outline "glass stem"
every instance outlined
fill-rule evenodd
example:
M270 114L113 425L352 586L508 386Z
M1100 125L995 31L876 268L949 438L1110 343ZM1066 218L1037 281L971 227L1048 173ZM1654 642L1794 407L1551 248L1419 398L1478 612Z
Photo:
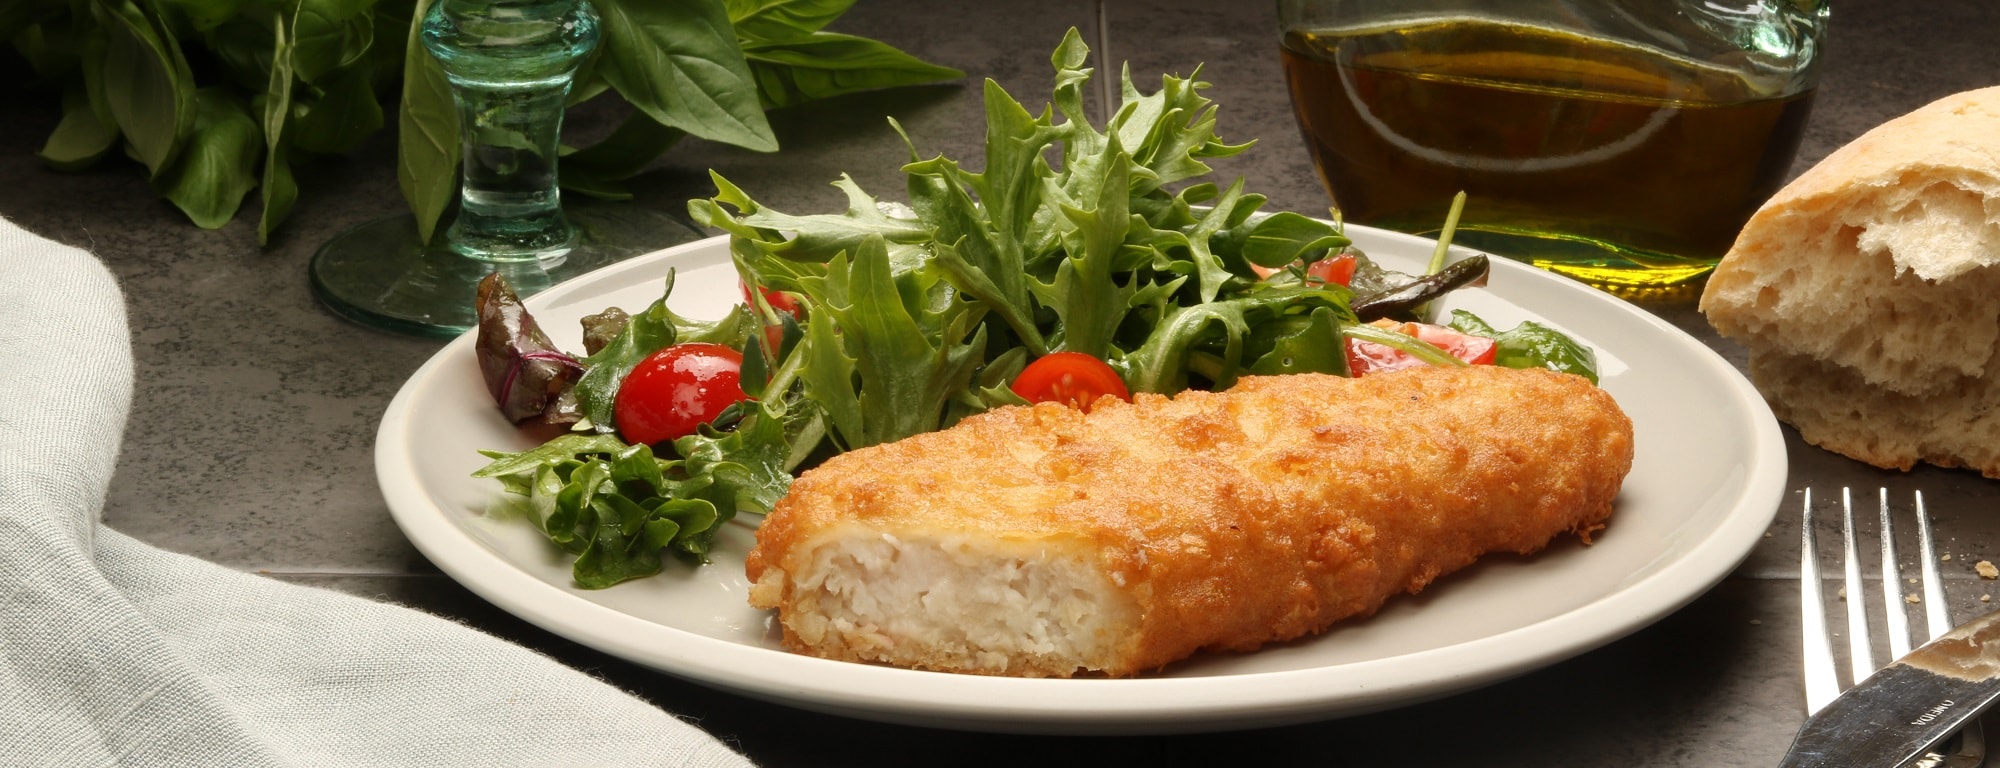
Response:
M579 64L597 44L600 32L594 11L586 0L436 0L424 14L421 31L424 47L437 59L451 86L461 119L460 147L463 175L460 212L445 236L453 251L487 262L550 262L575 248L578 236L562 212L557 170L560 134L567 95Z
M558 83L528 87L508 83L499 87L483 83L454 82L454 93L461 117L462 182L461 209L446 236L454 249L473 257L497 261L531 260L559 255L574 247L575 233L562 211L557 168L561 123L570 81L566 76Z

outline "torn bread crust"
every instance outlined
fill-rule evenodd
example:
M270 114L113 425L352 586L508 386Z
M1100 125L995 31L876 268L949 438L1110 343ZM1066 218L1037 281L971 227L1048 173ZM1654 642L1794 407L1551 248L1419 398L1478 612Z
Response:
M1055 405L998 409L939 432L843 454L802 475L764 523L747 561L754 607L777 609L788 648L828 658L977 674L1065 677L1085 673L1121 676L1148 672L1204 649L1242 651L1319 632L1339 619L1372 614L1392 595L1418 590L1489 551L1534 552L1565 531L1585 535L1603 525L1632 459L1631 424L1607 394L1576 376L1482 367L1414 370L1352 379L1310 375L1247 379L1228 393L1188 392L1171 399L1142 395L1131 405L1102 400L1090 414Z
M1986 415L2000 400L2000 314L1991 301L2000 293L2000 87L1952 95L1875 128L1832 154L1780 191L1752 218L1710 279L1699 306L1720 333L1743 343L1749 351L1751 378L1782 420L1795 426L1807 441L1877 466L1907 468L1918 461L1969 467L2000 478L2000 463Z

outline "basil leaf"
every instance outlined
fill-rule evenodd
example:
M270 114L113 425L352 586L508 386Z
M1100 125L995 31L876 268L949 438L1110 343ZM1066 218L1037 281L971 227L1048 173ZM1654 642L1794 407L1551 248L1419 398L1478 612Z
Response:
M413 22L405 42L403 78L398 134L398 185L416 220L419 238L428 243L435 236L437 223L458 193L459 140L460 122L448 83L440 65L425 51L420 38L421 24ZM413 19L421 19L433 0L416 0Z
M276 34L275 28L282 20L289 21L288 13L245 13L226 19L221 23L202 32L201 39L211 59L219 63L228 80L247 92L266 91L276 52L272 44Z
M292 108L292 129L290 137L293 146L302 151L323 154L343 154L352 150L383 126L384 116L372 86L372 73L364 61L320 78L319 97L312 99L295 101Z
M33 26L38 26L33 23L42 10L33 2L17 2L0 4L0 40L15 40L16 36Z
M810 34L819 30L846 12L854 4L854 0L725 0L725 8L737 36L745 41L768 41L785 40Z
M299 0L294 17L295 69L298 79L309 84L318 84L327 77L345 73L348 67L366 56L374 41L374 20L369 11L375 0Z
M1347 376L1349 371L1338 313L1328 307L1317 307L1304 318L1287 318L1281 321L1259 325L1253 331L1253 343L1269 343L1269 351L1256 356L1248 369L1250 373L1258 375L1275 375L1301 373L1320 373ZM1261 335L1269 335L1268 339L1256 338Z
M152 178L158 177L174 163L188 133L192 130L196 114L196 97L192 74L172 38L164 38L149 16L130 0L95 0L91 9L107 33L103 75L106 102L112 118L126 139L129 153L147 167Z
M245 105L224 87L212 86L198 92L196 117L190 138L172 166L155 179L154 190L178 206L197 226L208 229L220 228L234 216L244 197L257 183L256 168L263 151L263 133Z
M259 246L267 244L271 233L289 214L298 192L290 167L284 128L289 116L293 83L293 49L288 26L281 18L274 26L272 66L264 101L263 125L266 154L263 167L262 204L258 229Z
M55 19L24 25L19 31L0 36L0 40L11 41L13 49L23 57L37 76L48 81L58 81L78 69L83 62L91 60L85 56L80 43L89 38L103 39L102 29L94 23L73 18L64 24ZM34 14L40 11L31 3L0 3L0 14Z
M761 102L765 107L776 108L868 90L939 82L964 77L963 71L928 63L880 41L836 33L814 32L804 37L758 42L744 46L743 53L754 75Z
M1541 367L1582 376L1594 383L1598 383L1597 361L1593 350L1561 332L1535 321L1524 321L1509 331L1499 332L1472 313L1454 308L1449 326L1463 333L1491 338L1498 342L1495 364L1512 368Z
M597 143L562 156L561 161L562 181L567 182L571 175L580 173L590 178L611 181L624 180L639 173L685 136L685 132L662 124L643 111L635 110L621 121L612 133Z
M1350 243L1333 225L1287 211L1274 213L1265 217L1252 226L1242 245L1242 255L1249 263L1268 268L1279 268L1319 251L1344 247Z
M209 31L238 16L244 4L244 0L161 0L165 6L173 9L191 25L194 31L201 32Z
M761 151L777 150L777 141L757 100L756 86L720 0L621 0L597 4L603 28L603 48L597 70L625 99L659 123L707 139Z
M63 115L56 128L52 131L38 155L43 161L60 170L78 170L93 164L117 144L120 133L116 126L101 119L91 104L85 84L78 80L65 88L62 99Z

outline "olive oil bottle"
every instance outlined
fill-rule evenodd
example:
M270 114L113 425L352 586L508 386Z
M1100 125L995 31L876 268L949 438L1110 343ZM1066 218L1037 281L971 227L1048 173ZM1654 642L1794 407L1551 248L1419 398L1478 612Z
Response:
M1532 263L1637 300L1676 301L1691 299L1746 220L1784 182L1810 108L1812 91L1764 95L1734 70L1580 33L1459 17L1363 31L1287 31L1281 53L1298 119L1320 175L1347 221L1428 235L1440 230L1455 192L1469 196L1453 242Z

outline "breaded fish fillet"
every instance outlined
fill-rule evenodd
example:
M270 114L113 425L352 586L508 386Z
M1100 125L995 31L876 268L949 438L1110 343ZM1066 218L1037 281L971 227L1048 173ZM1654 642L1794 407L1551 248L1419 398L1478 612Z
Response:
M1587 537L1605 522L1634 455L1631 424L1609 395L1576 375L1476 366L1390 372L1354 379L1315 375L1248 378L1224 393L1191 391L1171 399L1141 394L1131 404L1101 399L1089 414L1058 405L1001 408L966 420L949 429L843 454L803 474L764 522L746 562L753 606L777 609L787 647L810 655L946 671L1016 676L1129 675L1156 669L1203 649L1243 651L1321 631L1339 619L1372 614L1393 594L1413 592L1489 551L1532 553L1565 531Z

